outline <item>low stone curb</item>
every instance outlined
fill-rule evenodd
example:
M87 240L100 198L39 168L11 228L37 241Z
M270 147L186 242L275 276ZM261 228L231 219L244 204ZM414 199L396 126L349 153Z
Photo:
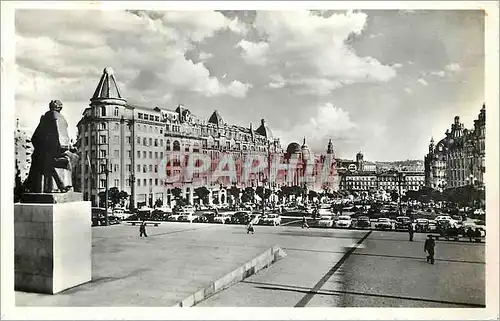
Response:
M172 307L191 307L217 293L247 278L261 270L270 266L274 263L286 256L286 254L280 246L276 245L266 251L255 258L249 261L238 268L215 281L211 283L207 286L190 295L180 302Z

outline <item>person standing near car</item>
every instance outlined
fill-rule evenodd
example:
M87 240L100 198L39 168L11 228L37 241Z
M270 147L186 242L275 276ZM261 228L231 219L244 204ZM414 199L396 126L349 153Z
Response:
M146 222L144 218L141 224L139 229L140 231L140 236L141 238L144 234L145 237L148 237L146 231Z
M247 234L251 233L254 234L254 232L253 221L250 221L247 226Z
M434 254L435 242L432 236L433 235L428 235L428 239L425 241L424 248L424 252L427 252L428 254L427 258L427 262L430 262L432 264L434 264Z
M413 241L414 231L413 223L411 221L408 225L409 239L409 241Z
M305 227L309 228L308 223L307 225L307 221L305 215L304 215L302 219L302 228L306 228Z

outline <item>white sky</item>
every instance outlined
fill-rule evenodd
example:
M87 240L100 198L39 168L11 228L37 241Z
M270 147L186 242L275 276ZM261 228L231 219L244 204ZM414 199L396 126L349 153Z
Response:
M366 160L423 159L431 136L439 141L457 114L469 129L484 100L484 15L482 11L447 10L427 11L423 10L287 11L235 11L231 12L195 11L159 11L17 10L15 18L17 71L16 98L16 114L22 126L34 127L52 99L60 99L64 104L63 114L68 118L72 135L76 136L76 124L94 91L105 66L113 67L121 92L129 102L154 107L174 108L180 102L201 117L208 117L216 108L226 122L257 128L262 117L274 133L281 138L284 147L292 141L302 142L304 135L309 146L318 151L324 150L331 137L338 157L354 158L356 151L363 151Z

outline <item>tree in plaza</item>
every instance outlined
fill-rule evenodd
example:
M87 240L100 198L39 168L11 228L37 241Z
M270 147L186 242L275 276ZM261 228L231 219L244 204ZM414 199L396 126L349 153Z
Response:
M155 202L154 206L156 207L154 208L159 208L163 206L163 202L162 200L158 198Z
M247 202L253 202L254 200L255 191L254 190L252 187L246 187L243 191L241 198L242 202L246 203Z
M310 190L309 193L309 199L311 199L311 200L317 197L318 197L318 193L316 191Z
M175 200L177 200L181 198L182 191L183 190L177 187L171 190L171 193Z
M129 197L128 193L124 191L119 191L118 187L113 187L108 190L108 201L113 209L114 208L119 204L122 205L125 200ZM105 201L105 192L101 192L98 194L99 198L99 207L104 207L106 206Z
M201 200L203 204L206 204L208 201L208 197L210 193L210 192L207 187L203 186L195 189L194 190L194 194Z
M255 191L255 195L256 194L262 199L266 200L271 196L272 192L270 189L262 187L263 186L258 186Z
M237 187L233 185L230 189L228 189L229 194L233 196L237 204L240 200L240 188Z

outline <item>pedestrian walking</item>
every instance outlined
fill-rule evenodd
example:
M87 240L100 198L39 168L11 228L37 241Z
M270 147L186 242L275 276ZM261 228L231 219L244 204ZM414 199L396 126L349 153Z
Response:
M251 233L254 234L254 230L253 223L254 222L250 221L247 227L247 234Z
M435 242L432 236L433 235L428 235L428 239L426 239L424 246L424 252L427 252L428 254L427 258L427 262L430 262L432 264L434 264L435 259L434 258L434 254Z
M409 237L409 241L413 241L414 231L413 223L409 223L408 227Z
M144 219L141 224L139 229L140 231L140 236L141 238L144 234L145 237L148 237L146 231L146 222Z
M307 227L309 230L309 227L305 216L303 216L302 221L302 228L303 228Z

